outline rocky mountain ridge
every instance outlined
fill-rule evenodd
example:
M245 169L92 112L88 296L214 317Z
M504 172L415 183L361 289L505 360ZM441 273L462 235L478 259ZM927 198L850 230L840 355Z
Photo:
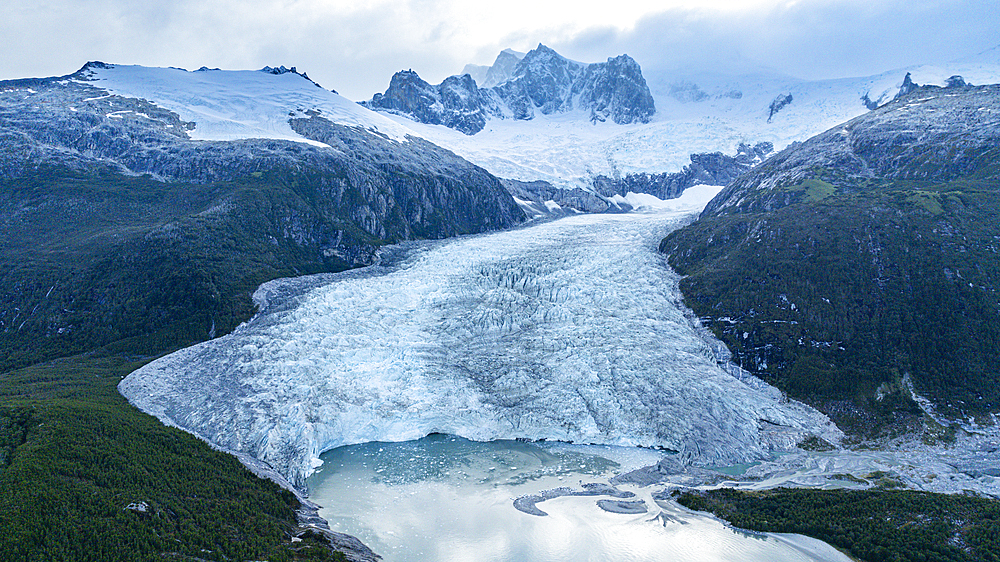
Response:
M498 55L493 64L489 66L481 65L467 64L459 75L469 74L481 88L490 88L499 84L507 80L512 74L518 62L524 58L525 54L511 49L505 49Z
M752 146L745 143L740 144L735 155L731 156L719 152L690 154L690 163L678 172L650 173L630 173L616 177L595 175L590 189L558 187L544 180L529 182L506 179L502 180L504 185L528 214L533 216L571 212L601 213L606 212L626 212L633 208L624 198L630 193L651 195L662 200L679 198L684 190L695 185L725 186L738 176L764 161L773 151L773 144L761 141Z
M423 81L412 69L394 74L386 93L376 93L371 100L361 103L366 107L400 114L422 123L446 125L470 136L481 131L489 118L502 119L531 120L540 114L547 115L575 110L589 111L589 120L596 122L610 120L618 124L647 123L655 112L655 104L637 63L627 55L613 57L602 63L585 64L569 60L542 44L519 59L515 53L504 51L486 73L488 84L497 81L495 85L481 88L469 74L448 77L438 86Z
M765 166L729 185L705 210L705 214L722 214L738 207L742 211L779 208L794 199L783 196L788 191L779 187L814 174L817 168L834 168L843 179L830 183L855 182L867 179L903 179L942 182L972 174L982 166L992 164L985 156L1000 139L994 107L999 86L972 87L957 79L951 86L913 86L908 74L900 93L893 102L776 154Z
M727 345L741 366L827 413L842 427L868 436L920 427L922 418L932 440L940 438L942 425L994 424L1000 405L996 373L1000 372L995 350L1000 344L1000 260L997 255L1000 232L1000 86L971 87L954 80L949 87L914 87L886 105L782 151L734 181L709 203L697 222L664 238L660 248L681 275L686 301Z

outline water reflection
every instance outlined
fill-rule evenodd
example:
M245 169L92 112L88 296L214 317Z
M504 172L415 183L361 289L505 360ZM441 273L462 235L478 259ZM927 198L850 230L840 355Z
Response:
M707 562L765 562L848 561L846 557L823 543L802 538L775 536L731 530L716 520L652 498L658 488L619 487L631 491L650 508L646 514L609 513L596 505L603 497L558 497L538 504L549 516L530 516L513 508L514 498L560 487L579 488L586 483L605 483L612 474L654 462L660 454L641 449L507 441L480 443L446 435L433 435L420 440L400 443L371 443L340 448L323 454L324 467L309 480L312 499L324 507L320 512L335 530L356 535L389 562L428 561L539 561L592 560Z

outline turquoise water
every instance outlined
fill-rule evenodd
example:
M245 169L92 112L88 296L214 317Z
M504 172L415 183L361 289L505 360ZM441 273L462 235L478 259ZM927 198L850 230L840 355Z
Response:
M579 489L584 483L607 483L610 475L656 461L658 453L643 449L502 441L481 443L444 435L433 435L420 440L397 443L372 443L338 448L322 455L323 467L309 479L310 494L333 529L357 536L388 562L431 561L573 561L769 562L848 561L846 557L819 541L735 532L714 518L688 511L673 503L653 501L652 494L661 488L618 487L637 494L625 501L644 500L647 513L627 515L603 511L596 503L609 497L561 497L536 504L547 516L529 515L513 508L514 498L560 487Z

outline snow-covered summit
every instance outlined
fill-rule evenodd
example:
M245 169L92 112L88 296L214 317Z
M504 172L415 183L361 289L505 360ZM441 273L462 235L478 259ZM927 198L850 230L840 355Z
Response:
M294 132L289 124L289 118L313 112L337 124L362 128L380 133L398 141L404 141L407 135L418 136L403 124L394 122L335 93L324 89L295 69L265 67L262 71L240 71L200 69L194 72L181 69L89 63L73 76L123 97L141 98L178 114L182 120L195 123L195 129L189 133L194 140L236 140L254 138L291 140L313 144L319 144Z
M509 48L503 50L497 57L492 66L488 67L484 80L480 85L481 87L488 88L501 84L511 77L517 64L525 57L526 53L515 51Z
M632 173L677 172L690 163L691 153L733 153L741 143L771 142L778 151L797 141L802 141L869 111L869 107L887 103L898 94L908 71L915 84L946 86L950 78L959 75L968 83L980 85L1000 82L1000 47L943 65L919 65L887 71L873 76L824 80L803 80L774 73L737 75L716 73L706 69L670 70L643 68L643 74L657 109L647 123L592 122L585 111L538 113L532 120L490 119L476 135L469 136L441 126L419 123L398 114L389 117L416 130L426 138L457 153L501 177L528 182L542 179L562 188L591 190L595 176L619 177ZM790 101L779 108L778 99Z

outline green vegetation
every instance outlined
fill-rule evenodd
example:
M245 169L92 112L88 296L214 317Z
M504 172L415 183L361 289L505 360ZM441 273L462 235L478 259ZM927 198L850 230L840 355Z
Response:
M231 456L213 450L206 444L133 408L118 393L115 386L125 375L156 355L229 331L254 313L251 292L261 283L277 277L344 269L368 254L374 241L314 195L321 179L289 174L267 173L237 181L208 184L167 183L108 172L80 173L50 168L0 185L0 466L0 559L7 561L228 560L340 560L317 534L302 534L294 514L299 502L293 494L253 475Z
M831 480L839 480L852 483L859 484L865 484L869 483L866 480L856 477L851 474L847 473L840 473L829 476Z
M832 195L836 192L836 187L829 183L818 179L807 179L800 183L786 188L787 191L800 191L805 193L803 201L807 203L813 203L821 201Z
M143 362L107 353L66 358L5 373L0 380L0 485L0 558L9 561L242 560L343 560L341 553L332 554L318 536L304 536L300 543L290 540L298 532L294 511L299 504L294 495L271 482L257 478L230 455L214 451L203 442L132 408L115 390L119 380ZM146 510L126 509L144 504Z
M910 398L904 378L908 375L917 392L930 397L947 416L981 416L1000 407L1000 293L1000 193L996 170L947 182L851 180L822 169L813 171L825 180L807 180L786 193L801 194L773 211L750 201L745 212L705 214L697 222L666 237L660 249L670 254L670 264L682 275L681 288L689 305L733 352L735 361L788 393L815 406L856 435L869 436L919 427L920 410Z
M60 169L43 169L28 177L5 181L0 196L0 227L5 235L0 256L0 371L87 351L116 342L128 353L154 354L227 332L254 313L250 295L259 284L273 278L345 269L351 265L351 257L323 250L336 244L338 235L343 246L356 249L361 258L372 238L316 200L313 184L295 175L266 174L264 178L210 184L164 183L145 177L129 177L110 172L83 174Z
M917 191L906 198L907 202L912 203L919 206L931 214L938 215L944 212L941 202L941 195L935 192Z
M834 450L836 447L824 439L814 436L810 436L796 445L803 450L824 452Z
M888 490L881 491L784 489L753 492L719 489L701 493L683 493L676 500L690 509L711 512L738 528L764 532L798 533L822 540L865 562L930 562L961 561L1000 562L1000 502L971 496Z

